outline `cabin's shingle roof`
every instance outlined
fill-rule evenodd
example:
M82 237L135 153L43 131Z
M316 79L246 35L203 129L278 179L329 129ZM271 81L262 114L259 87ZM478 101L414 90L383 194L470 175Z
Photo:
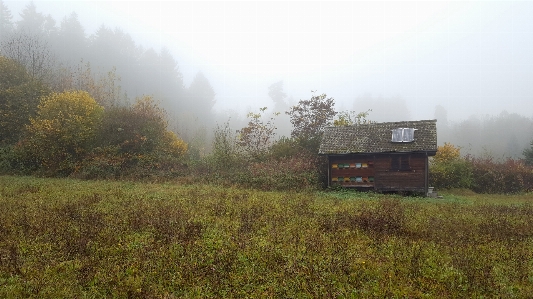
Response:
M433 155L437 149L437 137L436 120L422 120L420 121L409 121L378 123L364 124L352 126L334 127L326 127L323 137L318 154L326 154L375 153L398 152L428 152ZM415 128L414 138L414 142L403 142L399 143L391 141L392 137L392 130L399 128Z

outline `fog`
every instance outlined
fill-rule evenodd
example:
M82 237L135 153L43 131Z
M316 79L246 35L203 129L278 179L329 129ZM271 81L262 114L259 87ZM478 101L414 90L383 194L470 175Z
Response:
M281 1L243 2L213 1L38 1L33 1L38 12L55 20L57 27L75 11L88 41L101 35L102 24L111 30L119 28L125 37L124 43L130 43L146 57L146 65L150 65L151 57L166 53L167 60L179 70L180 78L184 87L191 86L200 73L212 88L215 102L202 107L208 113L217 113L219 120L232 116L243 121L245 113L266 106L273 110L295 104L300 99L309 99L312 90L335 98L337 110L370 111L369 119L378 121L414 120L439 118L439 143L450 140L477 152L484 144L470 146L458 137L461 125L476 123L480 128L489 128L487 124L498 119L524 120L511 154L509 150L497 150L497 154L519 156L521 149L532 140L533 96L533 2L501 1L430 1L327 2ZM111 55L108 60L99 56L99 66L116 67L122 78L121 84L130 97L157 91L143 90L143 86L159 85L162 95L171 93L168 86L156 76L151 76L152 83L141 82L128 69L128 61L113 58L112 53L100 52L100 56ZM12 14L14 24L23 19L21 13L31 2L19 1L2 1ZM284 103L276 102L269 96L269 86L281 81L284 94ZM192 128L184 128L189 121L181 121L181 129L190 132ZM79 43L62 43L64 47L76 47ZM88 50L86 61L96 54ZM154 74L165 66L159 65ZM215 118L209 116L211 125Z

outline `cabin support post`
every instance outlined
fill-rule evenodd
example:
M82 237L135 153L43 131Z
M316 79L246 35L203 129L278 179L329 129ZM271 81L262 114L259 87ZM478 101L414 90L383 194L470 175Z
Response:
M425 176L424 174L425 185L424 189L425 196L428 196L429 184L429 161L428 154L429 153L425 152Z
M329 155L325 157L327 157L328 172L327 170L327 179L328 181L327 186L330 187L331 181L331 164Z

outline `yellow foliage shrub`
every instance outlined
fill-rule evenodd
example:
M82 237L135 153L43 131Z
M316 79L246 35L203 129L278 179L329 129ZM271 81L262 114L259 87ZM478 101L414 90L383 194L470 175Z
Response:
M25 145L25 150L40 161L40 166L45 168L52 173L58 171L68 173L75 162L80 160L91 150L104 110L86 91L69 91L60 93L54 93L43 98L38 107L37 116L30 119L30 123L27 127L27 133Z
M447 162L459 159L460 157L460 148L453 145L454 144L448 143L447 142L442 146L438 146L436 156L435 154L434 160L437 162Z
M449 189L452 188L470 188L473 180L471 166L460 154L460 148L450 143L446 143L442 146L439 146L430 166L430 172L429 174L430 184L437 188Z
M171 131L166 131L163 139L162 150L165 153L175 157L183 157L187 151L188 147L188 145L173 132Z

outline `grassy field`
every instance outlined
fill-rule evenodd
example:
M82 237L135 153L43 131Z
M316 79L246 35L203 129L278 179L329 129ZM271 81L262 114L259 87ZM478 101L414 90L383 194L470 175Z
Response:
M397 196L348 192L269 192L196 184L157 184L0 176L0 298L209 298L385 298L504 298L527 297L533 293L533 194L515 195L480 195L467 192L444 193L444 199L404 198Z

